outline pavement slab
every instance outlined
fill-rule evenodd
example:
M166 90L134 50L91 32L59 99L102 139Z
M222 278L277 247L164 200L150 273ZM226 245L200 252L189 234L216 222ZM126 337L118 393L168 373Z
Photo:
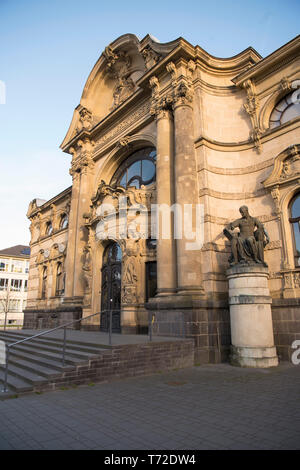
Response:
M21 396L0 402L0 450L45 449L153 450L252 449L300 449L300 367L283 362L277 368L259 370L233 367L228 364L207 365L172 371L144 377L131 378L92 385L85 385L63 390Z

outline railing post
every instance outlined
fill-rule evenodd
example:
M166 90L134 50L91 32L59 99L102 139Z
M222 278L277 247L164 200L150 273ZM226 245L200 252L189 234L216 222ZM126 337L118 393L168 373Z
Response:
M65 365L65 358L66 342L66 327L64 327L64 336L63 349L62 364L64 368Z
M151 319L151 314L149 314L149 341L152 341L153 337L153 324L155 320L155 314L152 314L152 318Z
M109 319L109 344L111 347L112 343L112 310L110 310Z
M7 392L7 383L8 369L9 353L9 347L6 343L6 361L5 370L4 381L3 390L2 390L4 393Z

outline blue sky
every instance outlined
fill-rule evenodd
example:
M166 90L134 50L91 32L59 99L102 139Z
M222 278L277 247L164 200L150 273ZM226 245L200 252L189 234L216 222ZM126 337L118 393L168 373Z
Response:
M220 57L233 56L249 46L253 47L264 57L272 52L299 34L300 0L265 0L248 2L212 0L208 1L192 0L111 1L93 0L0 0L0 79L6 85L6 104L0 104L0 158L1 164L0 209L2 224L0 235L0 249L17 244L28 244L30 239L26 214L29 202L36 197L49 199L70 185L72 180L69 175L70 157L58 149L67 131L75 107L79 102L86 79L105 46L122 34L133 33L142 38L149 32L163 43L182 36L194 45L198 44L211 54Z

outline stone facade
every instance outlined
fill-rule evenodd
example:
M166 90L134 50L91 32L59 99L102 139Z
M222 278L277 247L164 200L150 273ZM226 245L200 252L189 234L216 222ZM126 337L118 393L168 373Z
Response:
M289 359L292 341L300 336L299 283L300 269L294 230L291 221L291 205L299 191L300 159L300 117L298 96L300 75L300 37L296 38L264 59L252 47L229 59L215 58L198 46L193 46L181 38L166 44L158 43L149 35L141 40L129 33L115 40L104 51L91 72L61 149L72 156L71 170L72 186L49 201L34 200L28 210L32 233L28 301L25 322L26 327L44 327L83 317L82 328L98 329L110 307L119 314L120 332L146 332L150 317L155 334L185 335L195 339L195 362L215 362L226 360L231 344L229 319L227 270L230 246L223 233L224 226L234 219L241 205L245 205L263 223L270 237L265 253L265 259L269 267L269 290L271 295L275 344L282 359ZM200 204L203 209L203 244L195 249L186 249L191 240L185 231L176 239L170 217L163 220L169 227L170 238L157 233L157 244L151 244L146 238L120 237L122 220L137 228L149 223L147 217L153 204L188 206L194 214ZM148 181L142 174L130 184L124 184L124 174L129 182L131 168L126 163L147 160L149 167L154 149L156 153L156 178ZM105 262L111 242L118 244L122 254ZM190 222L190 230L196 232L197 224L195 216ZM120 198L127 202L125 212L119 204ZM157 262L157 277L153 273ZM63 225L66 216L68 225Z

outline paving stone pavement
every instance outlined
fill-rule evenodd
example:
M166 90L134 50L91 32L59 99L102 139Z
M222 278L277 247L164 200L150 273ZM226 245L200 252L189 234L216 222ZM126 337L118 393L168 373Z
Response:
M79 387L40 394L30 394L0 402L0 450L11 449L63 449L144 450L261 449L300 449L300 367L283 362L279 367L265 370L236 368L228 364L208 365L153 375Z

